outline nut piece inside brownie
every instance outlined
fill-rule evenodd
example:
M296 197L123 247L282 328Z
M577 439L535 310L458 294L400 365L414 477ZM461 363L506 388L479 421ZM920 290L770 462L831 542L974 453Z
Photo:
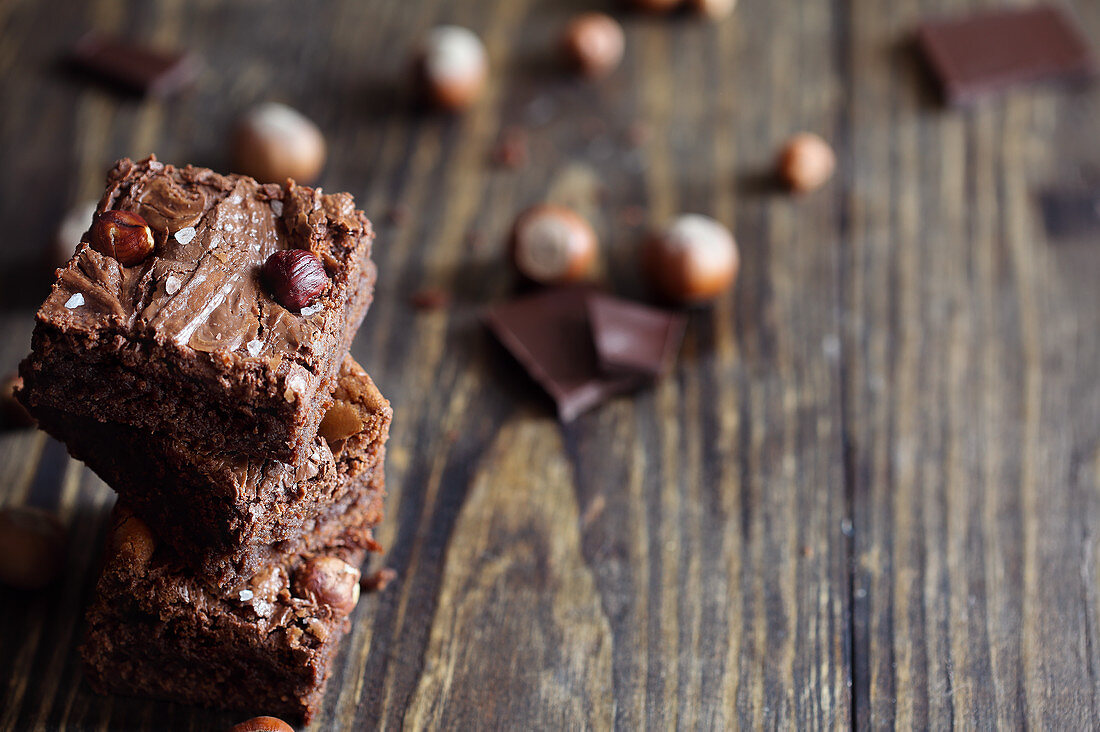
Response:
M228 592L217 591L183 569L146 526L124 507L117 506L103 568L88 615L88 630L82 650L86 673L93 688L99 692L149 696L198 705L245 710L309 720L321 700L331 658L349 626L348 617L358 601L359 568L365 552L341 547L279 557L246 583Z
M30 410L39 404L235 450L295 463L302 461L327 406L336 373L371 298L375 272L369 257L374 231L349 194L324 195L321 190L295 185L260 184L251 178L192 167L176 168L151 158L137 163L122 159L110 173L95 223L64 268L37 316L32 354L22 368ZM325 271L315 275L308 306L286 307L263 279L263 266L274 253L293 249ZM144 259L123 257L115 244L138 235L117 225L100 232L108 212L130 212L127 226L148 225L155 246Z

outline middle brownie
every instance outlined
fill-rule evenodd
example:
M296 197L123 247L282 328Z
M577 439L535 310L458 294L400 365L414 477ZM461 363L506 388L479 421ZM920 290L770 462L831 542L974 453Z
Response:
M71 455L89 466L121 496L122 500L193 568L221 587L229 587L251 576L275 554L315 550L305 543L315 539L325 545L339 538L345 545L372 548L371 530L381 519L382 493L370 476L382 468L392 410L367 373L349 356L342 365L333 404L323 420L308 461L298 467L241 454L226 454L172 441L124 425L100 422L49 408L38 408L39 426L66 444Z

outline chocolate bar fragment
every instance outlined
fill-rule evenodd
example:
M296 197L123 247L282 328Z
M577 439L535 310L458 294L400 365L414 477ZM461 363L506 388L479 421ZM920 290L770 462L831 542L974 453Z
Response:
M988 10L958 19L927 22L917 30L917 45L938 82L945 101L954 105L968 104L982 97L1017 85L1050 80L1079 80L1096 74L1096 62L1088 42L1062 10L1052 6Z
M191 54L180 52L167 52L132 43L120 38L90 32L79 40L72 51L69 60L72 66L104 83L128 93L161 97L169 96L191 85L198 75L199 67L197 59Z
M593 292L586 301L592 337L601 371L611 374L631 374L657 378L671 370L685 330L686 318L682 315Z
M561 421L570 422L582 413L614 396L631 390L641 385L646 379L637 375L606 375L600 370L588 323L587 302L590 291L585 288L565 288L550 290L495 306L486 313L485 321L500 341L554 400Z

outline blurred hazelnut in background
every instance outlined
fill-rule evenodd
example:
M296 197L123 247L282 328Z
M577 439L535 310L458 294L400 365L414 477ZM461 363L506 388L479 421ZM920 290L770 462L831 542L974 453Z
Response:
M562 284L579 281L589 274L596 257L598 242L595 232L585 219L570 209L558 205L544 204L527 209L517 219L513 229L511 244L512 260L517 270L528 279L543 284Z
M461 111L471 106L483 92L488 76L488 55L484 45L477 35L465 28L457 26L439 26L429 31L418 48L414 60L414 69L420 92L428 103L440 109L450 111Z
M235 170L250 176L264 183L284 183L287 177L305 185L314 182L322 170L326 157L326 144L319 127L298 111L280 103L263 103L252 108L238 120L232 140L232 154Z
M625 41L622 26L613 18L600 12L589 12L576 16L567 26L562 39L562 46L568 62L576 69L586 76L594 78L605 76L618 67L623 57Z
M64 558L67 539L65 528L56 516L41 509L24 506L8 506L0 510L0 583L20 589L34 590L44 588L56 578L60 571Z
M718 20L726 17L730 15L736 5L736 0L688 0L689 4L694 11L704 16L713 20Z
M681 304L701 304L714 299L728 290L734 283L739 267L739 253L733 236L729 229L712 218L697 214L682 215L664 229L650 236L643 249L643 266L650 281L659 294L669 301Z
M785 184L793 191L802 193L816 190L825 184L833 175L836 164L835 154L829 144L818 135L811 133L801 133L790 138L781 151L778 164L779 174Z

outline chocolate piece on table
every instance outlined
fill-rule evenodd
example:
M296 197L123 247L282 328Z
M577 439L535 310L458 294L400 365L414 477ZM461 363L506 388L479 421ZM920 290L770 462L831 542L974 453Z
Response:
M255 575L227 591L212 587L203 575L192 573L157 537L132 518L126 522L124 508L116 516L104 562L87 615L87 632L81 652L87 680L96 692L150 697L189 704L267 714L308 722L321 704L331 662L349 625L349 613L358 599L359 569L366 552L336 542L312 552L280 554ZM339 565L354 581L319 589L309 575L318 560ZM375 492L382 492L384 482L379 471Z
M192 167L177 168L151 158L138 162L122 159L111 172L97 211L120 210L138 213L153 231L154 253L130 267L84 243L58 273L49 296L38 311L30 355L20 366L25 385L21 398L33 417L40 406L123 424L217 452L239 452L301 466L308 458L346 353L372 297L376 271L370 258L373 236L372 226L348 194L329 194L293 183L261 185L251 178ZM280 303L259 275L270 254L289 249L307 250L320 259L331 281L319 296L301 309Z
M662 375L671 370L684 334L687 319L682 315L593 292L587 300L588 315L593 341L601 370L610 374L632 374L654 377Z
M350 546L372 547L371 529L381 521L383 495L370 492L369 475L382 469L392 409L370 378L350 356L344 361L334 398L313 444L310 459L296 468L276 460L212 451L204 446L164 439L135 428L40 406L41 428L65 443L70 453L97 473L144 522L194 571L202 573L210 583L225 587L253 574L277 552L311 550L341 534ZM346 513L354 508L356 521L350 525Z
M1073 80L1091 76L1096 72L1096 62L1088 42L1063 11L1052 5L1021 8L988 10L961 18L927 22L917 30L917 44L938 81L945 100L952 104L964 104L1015 85L1054 79Z
M192 84L198 74L199 66L195 57L186 53L160 51L116 37L103 35L93 32L82 37L73 48L69 61L77 68L104 82L131 93L162 97L170 95Z
M1078 236L1086 236L1093 240L1100 229L1100 190L1069 190L1049 189L1041 192L1038 197L1046 234L1056 238L1068 238Z
M586 303L591 290L583 287L551 289L492 307L486 314L486 322L501 342L555 401L560 419L567 423L585 411L616 395L629 391L641 385L646 380L636 375L608 375L601 373L589 328Z

